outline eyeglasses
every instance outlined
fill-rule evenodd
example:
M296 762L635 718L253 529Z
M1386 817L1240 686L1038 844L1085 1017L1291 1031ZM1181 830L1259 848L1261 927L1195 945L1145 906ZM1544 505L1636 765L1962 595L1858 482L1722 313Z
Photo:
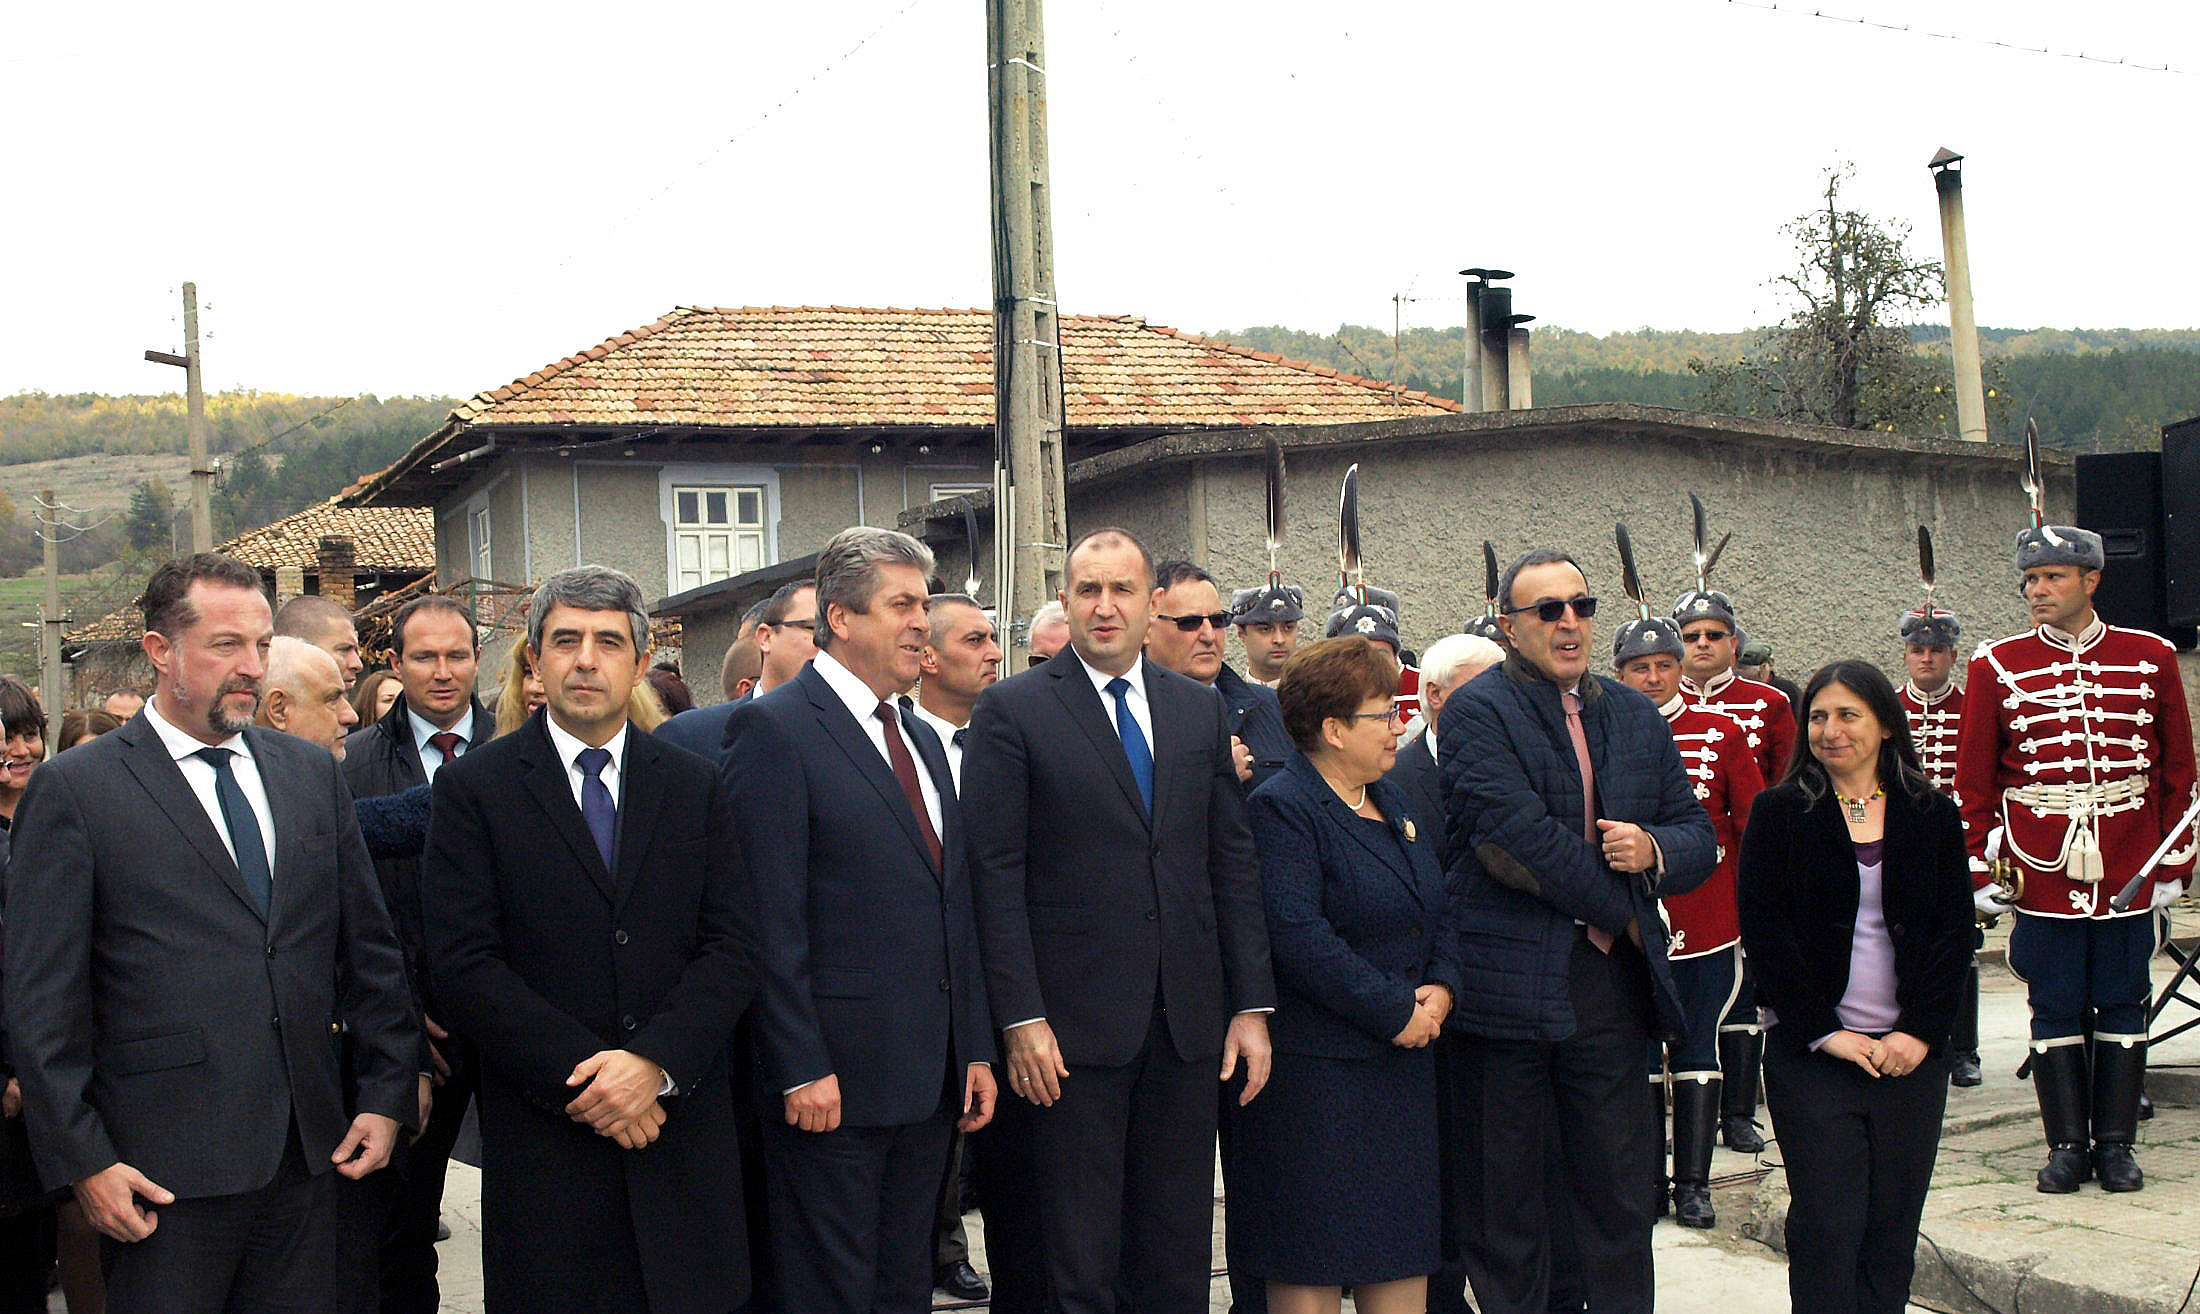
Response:
M1226 611L1215 613L1181 616L1170 616L1156 613L1152 619L1174 624L1180 632L1193 633L1199 630L1203 624L1211 625L1219 631L1227 627L1231 619L1232 613Z
M1578 618L1586 620L1594 616L1597 606L1597 599L1592 596L1579 596L1571 599L1547 600L1536 603L1505 608L1506 613L1511 614L1533 611L1539 620L1548 624L1559 623L1569 606Z
M1394 706L1387 711L1375 713L1357 713L1341 716L1335 719L1355 722L1366 721L1394 722L1406 714L1403 708Z
M798 628L808 632L814 637L816 633L818 624L816 618L810 619L786 619L776 623L772 628Z
M1721 630L1698 630L1700 631L1684 632L1681 636L1682 641L1687 644L1702 643L1716 643L1725 641L1731 637L1731 633Z

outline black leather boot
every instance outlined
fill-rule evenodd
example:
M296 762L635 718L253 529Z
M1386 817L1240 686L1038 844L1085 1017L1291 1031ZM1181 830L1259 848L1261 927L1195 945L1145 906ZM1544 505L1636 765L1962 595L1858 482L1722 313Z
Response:
M2131 1192L2143 1189L2144 1177L2133 1157L2132 1146L2137 1133L2139 1094L2144 1072L2147 1043L2144 1037L2118 1037L2095 1035L2093 1047L2092 1096L2092 1168L2105 1192Z
M2049 1148L2049 1157L2037 1177L2037 1189L2044 1193L2072 1193L2093 1174L2087 1153L2089 1085L2086 1045L2074 1038L2068 1042L2040 1048L2036 1042L2030 1071Z
M1665 1171L1669 1147L1666 1137L1666 1087L1662 1078L1653 1078L1649 1084L1655 1169L1654 1194L1654 1216L1661 1218L1668 1214L1670 1207L1669 1180Z
M1976 1087L1982 1084L1982 1071L1979 1057L1978 1020L1979 994L1979 974L1975 959L1967 972L1950 1042L1950 1083L1956 1087Z
M1673 1204L1676 1221L1683 1227L1706 1229L1715 1226L1716 1216L1710 1194L1709 1175L1715 1131L1721 1119L1722 1081L1716 1077L1701 1081L1692 1076L1676 1076L1673 1086Z
M1758 1131L1755 1118L1764 1042L1762 1034L1745 1031L1721 1031L1718 1036L1718 1049L1723 1080L1720 1126L1722 1138L1728 1148L1747 1154L1761 1154L1766 1144Z

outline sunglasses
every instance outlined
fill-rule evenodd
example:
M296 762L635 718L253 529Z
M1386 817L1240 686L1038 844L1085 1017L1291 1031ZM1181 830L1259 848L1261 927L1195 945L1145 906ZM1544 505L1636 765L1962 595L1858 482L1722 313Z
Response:
M1731 638L1731 633L1723 630L1706 630L1700 631L1685 632L1681 635L1682 641L1686 644L1723 642Z
M777 623L772 628L798 628L811 633L814 638L818 628L818 622L814 619L786 619Z
M1174 624L1179 631L1186 633L1194 633L1204 625L1211 625L1219 631L1227 628L1233 613L1225 612L1182 616L1154 615L1153 620Z
M1594 617L1597 607L1597 599L1592 596L1581 596L1570 599L1548 600L1522 606L1506 607L1507 614L1515 614L1532 611L1540 621L1549 624L1559 623L1569 606L1578 618L1586 620Z

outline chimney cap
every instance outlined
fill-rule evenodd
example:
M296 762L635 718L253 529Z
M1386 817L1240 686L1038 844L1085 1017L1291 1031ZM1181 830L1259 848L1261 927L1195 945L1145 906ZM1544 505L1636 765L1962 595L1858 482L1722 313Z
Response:
M1943 147L1938 150L1929 162L1929 167L1936 171L1952 166L1964 159L1963 155Z
M1477 267L1469 267L1458 272L1462 275L1475 277L1488 281L1508 279L1515 276L1513 272L1500 269Z

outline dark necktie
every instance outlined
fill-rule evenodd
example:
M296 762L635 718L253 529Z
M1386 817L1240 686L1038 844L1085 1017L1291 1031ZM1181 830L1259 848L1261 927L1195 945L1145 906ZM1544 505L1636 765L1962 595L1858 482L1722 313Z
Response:
M430 735L428 741L441 755L441 765L446 765L455 760L459 746L463 741L457 733L450 731L443 731Z
M1594 846L1597 842L1595 820L1593 767L1581 717L1582 701L1575 692L1562 692L1561 696L1569 733L1577 760L1583 795L1583 817L1585 838ZM1615 941L1610 934L1594 926L1584 926L1587 937L1602 952L1609 954Z
M968 726L956 728L952 736L952 744L959 749L963 748Z
M1128 707L1127 696L1130 686L1126 679L1117 676L1104 687L1114 697L1116 725L1133 775L1138 785L1147 813L1151 816L1154 804L1154 763L1150 748L1136 718Z
M268 857L258 818L236 779L230 764L233 750L217 747L199 749L196 755L211 765L214 771L217 801L229 836L239 872L256 909L264 920L268 917L271 903L271 875Z
M939 838L932 825L911 754L903 740L896 711L888 701L880 700L875 713L876 717L884 723L886 745L893 772L902 790L925 840L933 864L937 869L943 865L943 849Z
M616 874L616 805L600 774L610 761L608 749L591 746L580 751L574 760L584 774L581 793L581 811L607 871Z

